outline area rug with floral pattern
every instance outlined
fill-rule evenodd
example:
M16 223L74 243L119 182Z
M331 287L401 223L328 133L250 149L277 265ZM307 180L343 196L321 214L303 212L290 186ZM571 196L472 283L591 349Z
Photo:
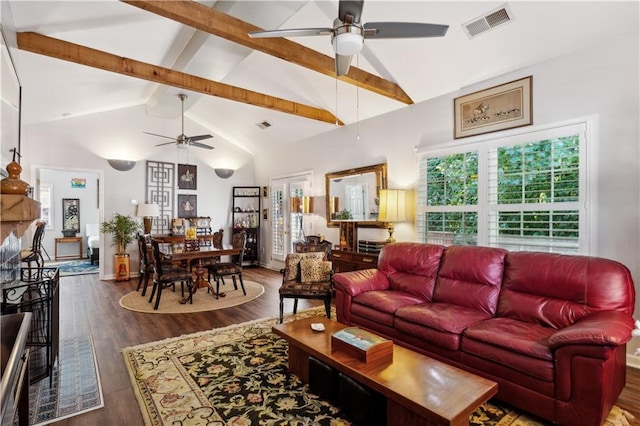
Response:
M271 332L271 326L277 323L278 318L269 318L122 349L124 360L146 425L349 425L353 424L341 410L316 396L294 375L288 373L287 354L287 342ZM471 425L522 426L536 426L545 424L510 407L492 400L478 408L469 419ZM614 406L607 425L628 425L632 415ZM287 321L323 314L323 307L318 307L285 317Z

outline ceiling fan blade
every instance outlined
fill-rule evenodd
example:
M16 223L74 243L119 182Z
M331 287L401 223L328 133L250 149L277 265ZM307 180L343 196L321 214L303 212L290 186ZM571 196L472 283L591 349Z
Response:
M355 1L351 0L340 0L339 3L338 14L338 18L344 23L350 23L352 22L347 22L347 14L353 17L352 23L358 23L361 22L361 12L362 14L364 0Z
M187 140L190 142L194 142L196 141L208 139L213 137L214 136L210 135L206 134L208 135L200 135L191 137L187 137Z
M194 142L192 141L188 143L190 144L189 145L196 147L202 148L210 150L214 149L214 147L204 144L198 142Z
M335 54L335 68L337 76L347 75L352 58L352 55L341 55Z
M175 137L171 137L163 135L156 134L148 132L142 132L145 134L161 137L174 140L175 142L176 138Z
M259 38L282 37L291 37L310 36L329 35L333 33L333 28L302 28L298 29L285 29L275 30L257 31L249 32L248 35L251 38Z
M154 145L157 146L162 146L171 144L175 144L176 142L175 141L171 142L168 142Z
M378 39L401 38L413 38L436 37L441 37L445 35L449 27L448 25L433 24L425 23L399 22L370 22L363 25L365 39Z

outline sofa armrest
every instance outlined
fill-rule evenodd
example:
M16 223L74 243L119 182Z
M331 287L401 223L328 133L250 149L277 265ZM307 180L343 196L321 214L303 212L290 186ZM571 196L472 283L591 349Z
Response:
M633 319L630 315L616 311L604 311L589 315L570 326L559 330L549 338L550 347L553 349L566 345L589 345L618 346L627 343L631 338L631 333L634 327Z
M364 292L376 290L384 290L389 288L389 282L385 274L377 269L367 269L356 271L337 273L333 276L335 291L341 291L353 297Z

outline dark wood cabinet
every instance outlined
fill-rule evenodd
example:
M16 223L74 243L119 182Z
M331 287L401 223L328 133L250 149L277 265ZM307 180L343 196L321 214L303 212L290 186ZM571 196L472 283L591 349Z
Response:
M232 215L233 229L232 233L235 234L242 231L246 231L247 237L246 248L244 256L243 263L253 265L259 265L260 241L261 201L261 188L258 186L235 186L233 189L233 206Z
M342 251L344 250L336 251L335 250L331 252L330 258L334 272L346 272L365 269L376 268L378 260L378 254L363 253L351 251Z

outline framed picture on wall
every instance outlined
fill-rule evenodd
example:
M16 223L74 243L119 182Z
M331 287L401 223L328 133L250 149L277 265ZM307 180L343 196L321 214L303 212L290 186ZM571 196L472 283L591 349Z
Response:
M532 75L524 78L462 96L454 99L454 138L460 138L519 127L533 124L532 97Z
M197 217L197 196L189 194L178 194L178 217L185 218Z
M63 234L65 230L66 232L75 234L80 232L79 209L79 199L64 198L62 201L62 210L63 222L62 226Z
M193 190L197 190L197 166L193 165L183 164L178 164L178 189Z

